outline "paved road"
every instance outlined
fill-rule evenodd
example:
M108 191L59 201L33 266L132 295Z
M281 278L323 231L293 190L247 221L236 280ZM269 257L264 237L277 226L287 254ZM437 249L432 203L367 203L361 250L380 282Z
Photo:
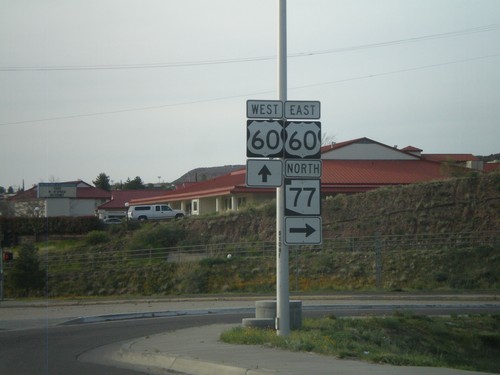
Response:
M128 340L157 333L209 324L222 323L236 323L241 321L243 315L212 315L132 320L68 326L55 326L42 329L17 330L0 332L0 375L53 375L57 374L84 375L136 375L145 373L120 368L120 369L92 363L79 361L79 357L86 352L105 345Z
M240 323L242 318L253 316L254 298L242 298L238 299L213 299L110 301L34 301L27 302L5 301L0 303L0 375L46 375L59 374L82 375L128 375L144 373L144 370L135 371L128 369L109 368L101 364L78 361L81 356L98 348L118 342L125 342L140 337L192 327L220 323ZM403 299L391 296L377 299L370 297L354 298L342 296L334 300L321 298L304 300L304 315L312 314L316 315L333 314L337 316L356 315L391 314L395 307L406 308L418 313L431 313L446 314L460 312L499 312L500 305L496 300L496 296L440 297L407 296ZM139 319L140 316L149 316L153 311L171 314L168 318ZM74 322L101 321L101 323L68 325L59 324L69 320ZM123 321L123 317L136 318Z

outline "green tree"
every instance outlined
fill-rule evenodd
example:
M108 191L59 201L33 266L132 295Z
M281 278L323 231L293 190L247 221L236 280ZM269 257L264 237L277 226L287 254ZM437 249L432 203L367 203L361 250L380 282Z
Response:
M131 181L129 177L127 180L124 184L123 188L127 190L136 190L145 189L145 186L142 180L139 176L137 176L132 180Z
M97 176L96 180L93 181L94 185L98 188L105 189L103 190L109 191L111 190L110 179L109 175L108 177L104 172L102 173L101 173Z
M15 257L12 271L10 272L10 276L14 288L23 295L27 296L33 293L39 292L45 287L45 272L41 269L36 247L31 243L25 243L21 245L17 258Z

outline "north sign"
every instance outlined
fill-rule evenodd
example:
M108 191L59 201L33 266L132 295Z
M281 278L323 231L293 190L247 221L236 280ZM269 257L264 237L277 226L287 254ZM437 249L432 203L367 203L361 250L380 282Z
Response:
M281 160L248 159L246 166L246 185L250 187L280 187L283 183L283 164Z
M320 178L322 173L322 160L285 159L285 168L284 173L285 177L296 178Z
M321 217L285 217L285 243L289 245L298 244L322 244L322 221Z
M284 107L284 117L287 119L320 119L320 101L286 101Z
M285 150L284 157L294 159L320 159L321 151L321 122L285 122L285 144L284 146Z
M285 196L285 209L284 216L319 216L321 213L321 183L320 179L302 180L285 178L284 182Z
M281 119L283 116L283 102L278 100L247 100L247 118L252 118Z
M283 121L247 120L247 157L283 157Z

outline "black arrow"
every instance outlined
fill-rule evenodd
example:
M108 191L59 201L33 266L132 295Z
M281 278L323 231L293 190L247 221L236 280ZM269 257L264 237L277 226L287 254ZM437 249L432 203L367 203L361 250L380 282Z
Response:
M290 233L303 233L308 237L316 231L315 229L306 223L305 226L305 228L290 228Z
M262 176L262 182L267 184L268 176L272 175L271 171L267 168L267 165L264 165L258 173L259 176Z

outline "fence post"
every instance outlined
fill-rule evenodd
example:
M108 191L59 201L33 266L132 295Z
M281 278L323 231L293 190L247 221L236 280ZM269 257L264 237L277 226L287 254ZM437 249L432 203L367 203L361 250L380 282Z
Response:
M376 288L381 290L382 286L382 269L381 248L381 243L380 234L378 231L375 236L375 251L376 273Z

